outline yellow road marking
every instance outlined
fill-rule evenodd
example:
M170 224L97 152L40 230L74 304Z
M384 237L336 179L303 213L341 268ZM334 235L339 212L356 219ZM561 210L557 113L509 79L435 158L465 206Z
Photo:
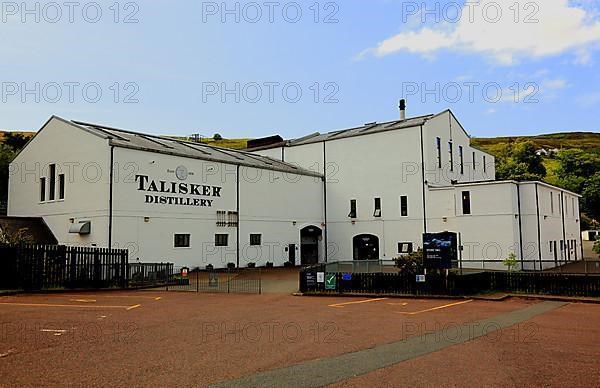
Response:
M70 294L64 296L71 297L96 297L115 298L133 298L152 299L156 299L156 296L140 295L86 295ZM157 297L160 298L162 297Z
M117 308L126 309L130 306L116 306L94 305L86 305L64 304L46 304L24 303L0 302L0 305L9 305L25 307L61 307L84 308Z
M157 297L153 299L157 301L162 299L162 297Z
M94 299L71 299L70 301L74 302L89 303L94 303L97 301Z
M333 304L327 306L330 307L343 308L345 305L358 304L373 302L377 301L386 300L390 298L377 298L373 299L370 299L358 301L348 302Z
M401 302L403 303L386 303L389 305L398 305L405 306L409 303L405 302Z
M141 306L141 304L137 304L132 306L131 306L126 309L127 311L137 308Z
M63 330L47 329L42 329L41 332L44 332L53 333L54 336L60 336L67 332L67 330Z
M467 300L465 301L457 302L444 305L436 307L418 311L414 312L396 312L400 314L413 315L419 314L421 313L428 312L441 309L450 307L467 303L474 301L472 300Z

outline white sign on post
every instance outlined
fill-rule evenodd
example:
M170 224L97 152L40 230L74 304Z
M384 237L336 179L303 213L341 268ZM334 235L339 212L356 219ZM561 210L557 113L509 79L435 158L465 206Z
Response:
M325 273L323 272L317 272L317 282L320 283L324 283L325 281Z
M427 280L425 280L425 275L416 275L416 282L419 283L423 283Z

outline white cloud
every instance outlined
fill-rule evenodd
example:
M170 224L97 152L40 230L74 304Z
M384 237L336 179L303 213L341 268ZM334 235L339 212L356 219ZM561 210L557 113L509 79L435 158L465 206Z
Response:
M454 23L445 22L433 27L428 26L403 32L382 41L376 47L363 51L360 56L371 54L381 57L402 51L430 56L441 50L457 50L485 55L501 65L513 65L523 58L539 58L571 52L577 56L576 63L581 64L589 63L590 57L589 50L600 46L600 21L597 13L581 5L570 4L568 0L548 0L526 3L517 3L513 0L480 0L463 6L462 18ZM496 6L502 10L502 17L496 17ZM514 10L515 3L521 8L517 16Z

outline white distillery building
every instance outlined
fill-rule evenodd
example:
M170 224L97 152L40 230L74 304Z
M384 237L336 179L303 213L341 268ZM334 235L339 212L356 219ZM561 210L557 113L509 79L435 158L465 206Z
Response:
M542 269L583 258L579 219L579 195L541 182L495 181L495 161L493 156L471 146L469 135L450 110L437 114L411 118L405 118L405 102L400 103L400 120L381 123L368 123L359 127L322 134L316 133L300 138L255 148L253 152L323 173L324 182L326 238L328 246L326 261L361 259L390 259L422 247L423 233L456 232L461 247L458 254L464 268L507 269L500 261L515 253L520 269Z
M400 120L378 123L290 140L265 139L266 144L243 152L52 117L11 164L8 211L10 216L43 217L60 243L130 248L130 260L174 262L178 265L223 267L230 263L243 267L250 263L282 265L289 260L296 265L320 262L374 259L389 260L423 246L423 233L454 232L460 241L459 257L464 268L506 269L501 261L514 252L521 269L547 268L582 258L578 195L541 182L495 181L494 157L471 146L468 135L451 111L407 119L402 108Z
M130 261L155 262L173 262L177 265L203 268L208 264L224 268L229 262L244 268L250 262L260 266L270 262L277 266L291 259L295 262L300 252L301 240L305 255L312 255L315 261L322 257L323 185L321 174L309 171L287 163L250 153L207 146L203 144L164 138L52 117L12 162L9 184L9 215L42 217L61 244L129 248Z

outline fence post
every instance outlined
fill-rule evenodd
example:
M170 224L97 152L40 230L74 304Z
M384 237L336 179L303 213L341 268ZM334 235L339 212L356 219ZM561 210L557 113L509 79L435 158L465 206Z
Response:
M93 263L94 269L94 287L99 288L101 280L101 266L99 254L99 250L96 248L94 248L93 253L94 265Z
M199 293L199 283L200 271L199 269L195 272L196 274L196 292ZM209 277L210 279L210 275L209 273Z
M230 270L228 267L227 272L227 293L230 293Z
M259 267L258 271L259 281L259 295L262 294L262 281L261 274L261 270Z

